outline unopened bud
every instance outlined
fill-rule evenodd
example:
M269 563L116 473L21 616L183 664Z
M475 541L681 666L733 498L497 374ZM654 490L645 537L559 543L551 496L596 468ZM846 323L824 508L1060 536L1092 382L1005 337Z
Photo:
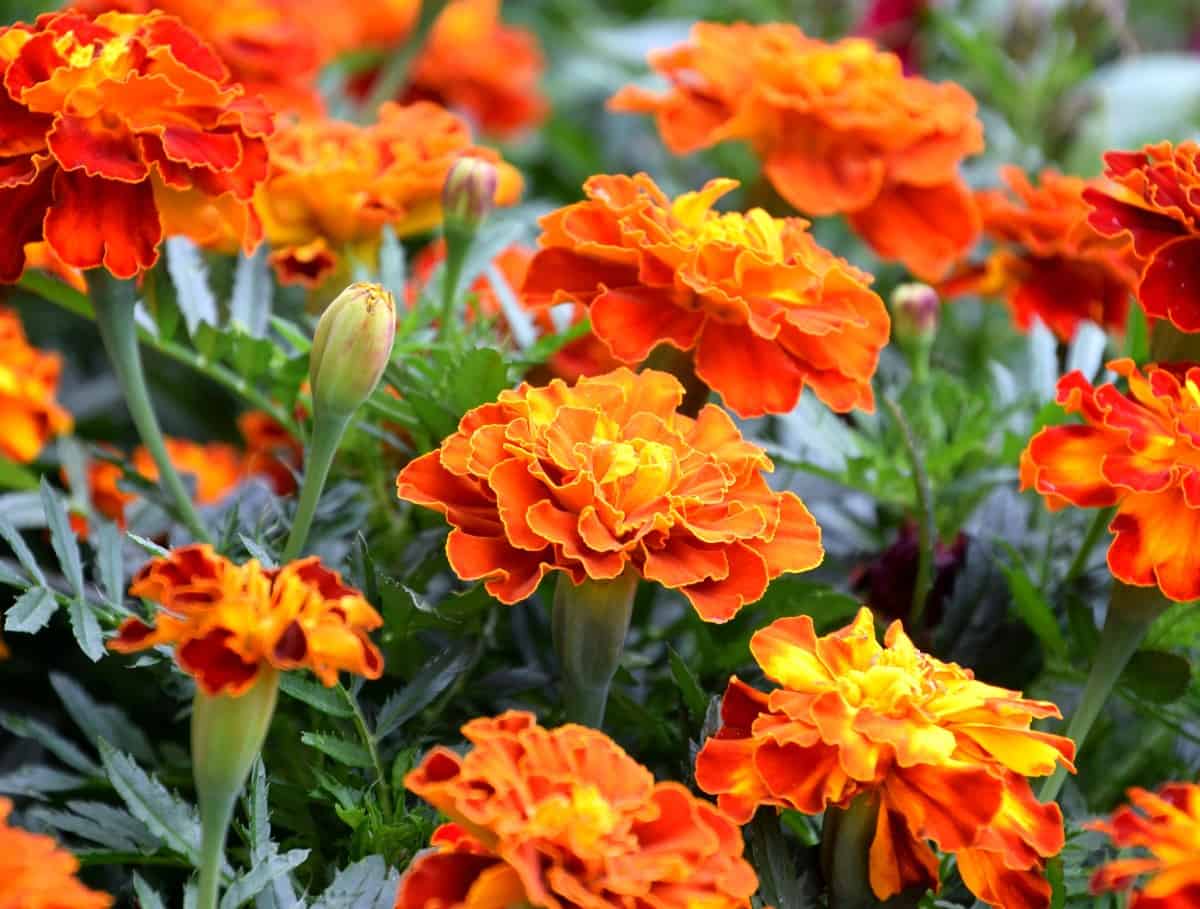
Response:
M925 283L907 283L896 286L891 297L891 305L894 335L899 340L930 340L937 331L941 303L937 292Z
M498 182L497 168L491 163L479 158L467 156L458 159L449 170L443 188L443 217L447 227L475 231L493 209Z
M316 413L350 414L369 397L378 384L389 361L395 337L396 326L395 305L392 294L378 284L356 283L346 288L327 308L318 323L310 355L310 381Z

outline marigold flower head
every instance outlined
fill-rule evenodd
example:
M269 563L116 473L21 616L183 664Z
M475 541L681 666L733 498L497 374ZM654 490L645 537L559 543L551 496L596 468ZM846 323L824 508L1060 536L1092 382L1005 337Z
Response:
M32 462L51 438L70 431L73 422L71 416L55 400L62 362L57 354L44 352L30 345L18 316L13 310L0 305L0 427L0 456L21 463Z
M345 254L371 263L376 258L383 226L390 224L400 237L421 233L438 225L441 219L441 194L447 173L461 154L493 162L499 173L496 204L511 205L520 195L522 181L518 172L492 151L472 145L466 122L429 101L406 106L383 104L376 122L366 127L335 120L308 121L284 126L270 141L272 176L259 190L256 201L272 251L271 260L281 281L316 286L334 274Z
M689 42L651 55L651 65L671 83L665 95L627 86L609 102L613 110L654 114L665 144L675 154L685 154L729 140L748 140L763 160L765 175L778 192L801 212L813 215L846 214L854 230L883 258L896 259L926 281L936 279L972 245L978 232L978 218L967 186L957 172L962 159L983 150L983 132L972 97L958 85L904 75L900 59L862 38L848 38L832 44L807 37L791 24L701 23L694 26Z
M265 138L272 130L271 116L260 100L244 98L242 88L228 84L228 71L215 54L176 19L160 14L105 13L93 19L70 11L44 14L32 25L18 24L0 29L0 120L0 219L7 225L0 249L0 281L15 281L25 267L25 244L45 240L62 263L79 269L103 266L117 277L131 277L155 264L163 235L185 234L204 246L237 243L251 251L262 231L249 200L268 169Z
M109 895L86 888L77 878L79 863L71 853L61 847L49 836L32 833L10 825L8 819L12 809L12 801L0 797L0 907L7 909L107 909L114 904Z
M1128 890L1134 887L1139 877L1148 876L1129 902L1129 909L1193 909L1200 904L1200 784L1167 783L1154 793L1138 788L1128 790L1130 804L1119 808L1111 819L1086 825L1109 835L1116 847L1142 849L1142 855L1113 861L1098 870L1092 878L1091 886L1094 893Z
M264 569L255 559L238 566L221 557L205 544L174 549L169 555L149 561L134 578L129 594L156 602L161 608L152 626L137 618L126 619L108 646L125 654L161 645L175 645L176 660L206 694L236 696L250 689L265 666L283 670L309 668L327 687L336 683L340 669L375 679L382 674L382 655L366 634L383 624L380 616L358 591L344 584L339 574L324 567L316 557L301 559L277 569Z
M472 720L462 729L472 748L463 758L445 748L435 748L406 779L406 786L452 819L433 835L437 851L419 856L401 881L395 909L447 909L459 906L493 909L525 904L545 909L563 909L570 906L653 906L670 909L747 907L757 885L756 874L742 856L743 842L734 822L676 782L655 782L651 774L600 731L571 724L550 731L538 726L533 715L512 710L497 717Z
M1062 175L1050 169L1042 172L1036 187L1020 169L1009 166L1000 171L1009 188L980 191L976 195L985 233L997 246L983 266L963 268L941 287L948 294L974 293L1004 295L1019 329L1030 330L1036 316L1061 340L1070 341L1082 321L1091 320L1106 329L1123 332L1129 303L1139 275L1131 247L1123 238L1114 239L1101 235L1088 221L1089 209L1083 194L1090 187L1103 187L1103 182Z
M964 881L979 898L997 907L1046 907L1052 891L1043 876L1043 860L1061 850L1064 836L1059 806L1037 802L1025 777L1051 774L1059 761L1070 768L1075 748L1070 740L1030 729L1032 719L1061 715L1053 704L1025 699L1018 693L976 681L969 670L917 651L897 620L888 629L882 646L877 642L872 614L864 607L849 626L819 638L808 615L778 620L752 637L751 652L767 677L781 686L766 694L732 678L722 704L722 726L697 757L696 780L736 820L747 821L759 805L782 806L814 815L831 806L846 807L859 793L872 792L880 799L878 822L870 851L870 885L881 901L912 886L937 887L938 861L928 842L956 855Z
M712 180L701 190L669 200L647 175L593 177L584 185L588 200L557 210L542 219L541 251L531 264L524 291L534 302L574 301L588 306L593 330L622 362L638 364L660 343L694 353L695 374L723 397L727 406L743 417L791 411L806 384L833 409L874 408L870 380L890 329L885 305L867 286L872 278L818 246L801 218L776 219L759 208L743 214L714 212L714 203L737 186L736 180Z

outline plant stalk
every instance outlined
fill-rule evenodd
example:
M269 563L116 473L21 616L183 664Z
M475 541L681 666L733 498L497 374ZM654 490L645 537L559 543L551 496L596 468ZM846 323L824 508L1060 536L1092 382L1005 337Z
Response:
M292 561L299 557L307 540L317 505L326 483L329 471L352 414L330 413L319 409L315 415L310 447L307 453L304 478L293 524L282 557L284 563Z
M911 631L915 632L919 628L934 579L934 548L937 536L932 492L916 441L899 405L889 397L884 397L884 403L899 429L905 453L909 462L918 512L917 520L918 540L918 564L908 624Z
M438 327L438 339L444 342L458 335L455 311L463 268L472 237L471 233L444 227L443 232L446 252L441 287L442 295L440 320Z

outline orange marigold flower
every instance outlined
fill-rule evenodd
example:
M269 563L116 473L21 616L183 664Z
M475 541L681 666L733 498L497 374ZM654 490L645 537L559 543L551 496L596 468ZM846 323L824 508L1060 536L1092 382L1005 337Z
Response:
M16 281L26 265L25 244L44 240L65 265L83 269L100 266L125 279L155 264L163 235L183 234L206 246L237 240L249 251L256 245L262 230L249 202L255 187L268 170L265 137L272 129L271 116L260 100L244 98L242 88L228 84L228 71L211 49L175 19L159 14L104 13L95 19L73 11L43 14L33 26L19 23L0 30L0 221L7 226L0 247L0 281Z
M1130 238L1141 270L1137 296L1148 316L1168 319L1183 332L1200 332L1200 144L1189 140L1174 147L1168 142L1147 146L1141 151L1108 151L1104 156L1107 185L1090 187L1083 196L1092 209L1089 219L1092 226L1105 236Z
M615 579L630 566L646 579L680 591L707 621L723 621L762 596L771 578L813 568L823 559L819 528L797 495L772 491L763 477L773 466L763 450L744 440L730 417L716 405L706 405L695 420L677 413L684 389L672 375L651 370L636 374L622 368L603 376L579 379L572 387L559 379L540 389L525 384L464 415L458 430L437 449L409 463L396 478L399 497L443 513L453 527L446 547L451 566L464 580L486 579L486 589L503 603L515 603L530 595L547 572L563 571L575 582Z
M201 505L215 504L223 499L245 476L243 456L234 446L222 443L198 443L183 439L167 438L165 444L171 463L181 474L195 478L195 501ZM154 482L158 480L157 467L147 448L140 447L134 452L133 463L135 471L148 480Z
M1091 884L1093 893L1130 890L1141 875L1150 876L1132 898L1128 909L1196 909L1200 904L1200 784L1167 783L1154 793L1138 788L1129 790L1130 805L1120 807L1110 820L1091 823L1088 827L1106 833L1118 847L1144 850L1140 856L1111 861L1094 874Z
M440 222L442 185L455 159L466 154L494 163L500 173L495 203L508 206L519 198L522 182L519 173L493 151L472 145L469 130L464 120L434 104L422 101L411 105L383 104L376 122L366 127L334 120L309 121L285 126L270 140L271 176L259 189L255 202L273 251L271 258L281 281L315 287L334 274L343 255L374 263L383 227L390 224L401 237L428 231Z
M443 747L435 748L405 780L407 787L452 819L432 837L437 851L418 856L400 883L395 909L449 909L465 905L480 909L502 909L521 904L550 909L572 906L653 906L665 909L748 907L758 884L755 872L742 856L744 843L734 822L676 782L659 782L601 731L575 725L544 730L530 713L511 711L494 718L474 719L462 728L473 748L463 757Z
M1079 413L1084 423L1044 428L1033 437L1021 457L1021 488L1039 491L1052 511L1072 506L1118 509L1108 529L1115 535L1106 559L1114 576L1129 585L1158 586L1164 596L1180 602L1200 599L1200 575L1192 544L1200 535L1200 440L1196 428L1200 415L1200 364L1152 364L1143 372L1129 359L1108 362L1108 368L1128 380L1129 390L1125 395L1110 383L1094 388L1078 370L1059 380L1057 402L1069 413Z
M244 474L264 477L275 493L281 496L292 495L297 489L296 475L303 463L304 447L290 432L268 413L261 411L250 411L240 415L237 422L239 430L246 443L246 451L243 463Z
M29 344L18 316L12 309L0 306L0 427L0 456L21 463L33 462L50 438L70 431L73 422L69 413L59 406L55 399L61 368L61 360L57 354L43 352Z
M1020 169L1009 165L1000 171L1011 192L997 189L977 192L976 196L985 234L997 245L984 266L964 269L944 283L942 291L951 295L968 292L1003 295L1007 300L1019 329L1030 330L1035 317L1040 318L1060 340L1070 341L1082 321L1091 320L1106 329L1123 331L1131 295L1137 283L1138 271L1130 246L1124 239L1114 240L1098 233L1088 222L1089 209L1082 196L1086 188L1104 185L1100 180L1089 181L1048 170L1042 172L1036 187Z
M752 637L751 652L767 677L782 686L765 694L733 677L722 702L722 726L697 757L696 780L733 818L745 822L759 805L789 807L813 815L833 806L845 808L861 793L874 793L880 800L878 822L870 851L870 885L881 901L912 886L937 887L939 863L928 842L956 855L964 881L981 900L1000 907L1046 907L1052 890L1043 875L1044 859L1062 850L1064 835L1059 806L1038 803L1025 776L1049 775L1060 761L1070 768L1075 746L1069 739L1031 730L1032 719L1061 715L1053 704L1025 699L1018 693L976 681L971 671L917 651L897 620L888 628L883 647L877 641L872 613L864 607L849 626L818 638L810 616L779 619Z
M672 153L685 154L729 140L748 140L763 160L765 174L777 191L801 212L813 215L846 214L854 230L883 258L899 260L924 279L937 279L973 245L979 225L969 190L957 171L962 159L983 149L983 131L973 98L956 83L935 84L917 76L905 76L900 59L862 38L848 38L832 44L809 38L791 24L701 24L694 26L689 43L651 55L651 65L672 84L662 96L636 87L625 87L609 103L615 111L654 113L663 139Z
M0 797L0 907L7 909L107 909L114 904L110 895L89 889L76 878L80 864L72 854L58 845L51 837L26 831L8 824L13 802Z
M135 575L129 594L155 601L161 608L152 627L138 618L127 618L107 646L124 654L173 643L178 665L194 677L204 694L237 696L250 688L265 665L284 670L307 667L328 687L336 683L340 669L374 679L382 674L382 656L366 633L381 626L383 620L358 591L344 584L339 574L324 567L315 556L299 560L278 569L264 569L253 559L240 567L219 556L208 545L193 545L173 550L168 556L152 560Z
M593 330L622 362L638 364L660 343L694 353L695 373L743 418L793 410L806 383L828 405L839 411L874 407L870 381L890 330L884 302L867 287L872 278L818 246L801 218L775 219L759 208L744 214L714 212L713 203L739 185L734 180L712 180L701 190L669 200L647 175L593 177L584 186L588 199L553 212L542 219L541 251L531 264L524 291L534 302L572 301L588 305Z

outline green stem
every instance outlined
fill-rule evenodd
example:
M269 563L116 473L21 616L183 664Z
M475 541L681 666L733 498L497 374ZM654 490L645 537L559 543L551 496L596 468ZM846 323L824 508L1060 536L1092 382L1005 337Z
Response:
M292 528L282 558L283 562L290 562L299 556L307 540L318 501L323 491L332 462L350 419L351 414L333 414L319 411L315 416L311 442L307 456L303 483Z
M899 428L904 450L910 466L918 511L918 564L908 625L914 631L919 628L933 582L934 548L936 537L936 530L932 492L917 444L898 404L888 396L882 400Z
M470 245L471 235L443 227L443 235L446 251L441 288L442 292L441 311L437 337L443 342L458 334L455 309L458 296L458 289L467 251Z
M1111 520L1115 512L1115 508L1105 508L1096 512L1081 545L1063 578L1063 585L1068 585L1081 575L1086 567L1091 554Z
M377 778L380 802L389 821L393 815L393 804L391 790L382 762L375 737L370 730L357 699L339 681L337 688L351 710L356 729L370 756Z
M197 540L211 543L211 538L196 510L191 496L171 461L150 398L141 359L134 319L134 288L132 283L113 278L108 272L99 269L92 272L89 279L98 329L135 426L142 441L158 468L159 482L173 502L177 515Z
M224 845L228 829L232 820L234 805L232 798L225 804L201 811L202 835L196 909L217 909L221 882L221 870L224 863Z

